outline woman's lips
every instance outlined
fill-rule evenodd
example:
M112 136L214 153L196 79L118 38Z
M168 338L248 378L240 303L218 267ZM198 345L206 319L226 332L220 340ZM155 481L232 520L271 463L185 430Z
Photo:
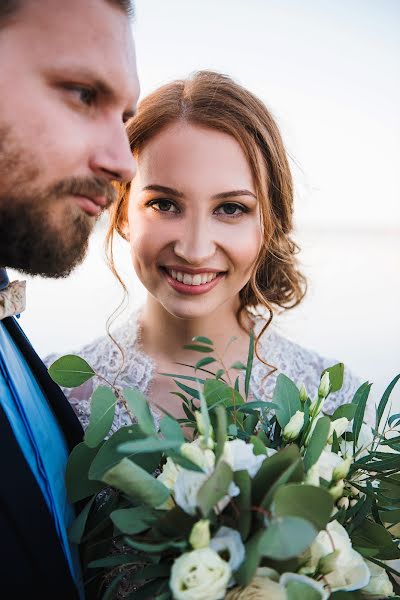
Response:
M182 294L191 295L200 295L208 292L214 288L220 281L225 275L225 273L218 273L215 278L211 281L203 284L197 285L192 285L186 284L175 279L163 268L159 269L166 279L168 283L173 289Z

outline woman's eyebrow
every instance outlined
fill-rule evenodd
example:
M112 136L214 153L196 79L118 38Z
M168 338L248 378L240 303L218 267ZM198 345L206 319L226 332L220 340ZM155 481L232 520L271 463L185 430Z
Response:
M255 194L248 190L244 189L240 190L234 190L217 194L213 196L213 199L224 199L233 197L244 196L250 196L254 198L255 199L257 199Z
M151 184L144 187L143 186L143 191L152 191L173 195L180 198L184 197L184 194L175 189L169 187L156 184Z

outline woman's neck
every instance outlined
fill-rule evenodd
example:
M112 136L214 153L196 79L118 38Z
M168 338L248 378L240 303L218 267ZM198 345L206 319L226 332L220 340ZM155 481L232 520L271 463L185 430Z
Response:
M240 360L243 352L238 349L248 342L248 332L239 323L236 315L238 306L227 307L223 306L212 314L191 319L183 319L175 317L166 311L163 306L152 297L148 296L141 317L142 343L144 351L158 361L184 362L189 352L182 347L191 343L194 336L205 336L212 340L216 355L222 356L231 337L237 338L237 342L232 345L236 348L236 360ZM248 331L250 327L250 321L247 326Z

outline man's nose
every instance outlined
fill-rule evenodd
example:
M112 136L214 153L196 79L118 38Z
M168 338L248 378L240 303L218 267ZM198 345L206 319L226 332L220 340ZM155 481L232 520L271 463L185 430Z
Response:
M179 237L175 242L174 251L177 256L189 264L199 266L206 266L206 262L215 255L216 246L210 229L208 223L194 217L191 223L185 222Z
M104 133L103 138L93 152L90 166L92 170L97 176L111 180L122 182L128 182L132 180L136 173L136 165L129 143L128 137L122 121L112 128L104 128Z

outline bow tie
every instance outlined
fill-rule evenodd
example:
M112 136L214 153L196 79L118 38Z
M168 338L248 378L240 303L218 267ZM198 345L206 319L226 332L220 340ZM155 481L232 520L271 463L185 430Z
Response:
M7 317L17 315L25 310L26 303L25 300L25 293L26 281L13 281L7 285L4 289L0 289L0 320L4 319Z

